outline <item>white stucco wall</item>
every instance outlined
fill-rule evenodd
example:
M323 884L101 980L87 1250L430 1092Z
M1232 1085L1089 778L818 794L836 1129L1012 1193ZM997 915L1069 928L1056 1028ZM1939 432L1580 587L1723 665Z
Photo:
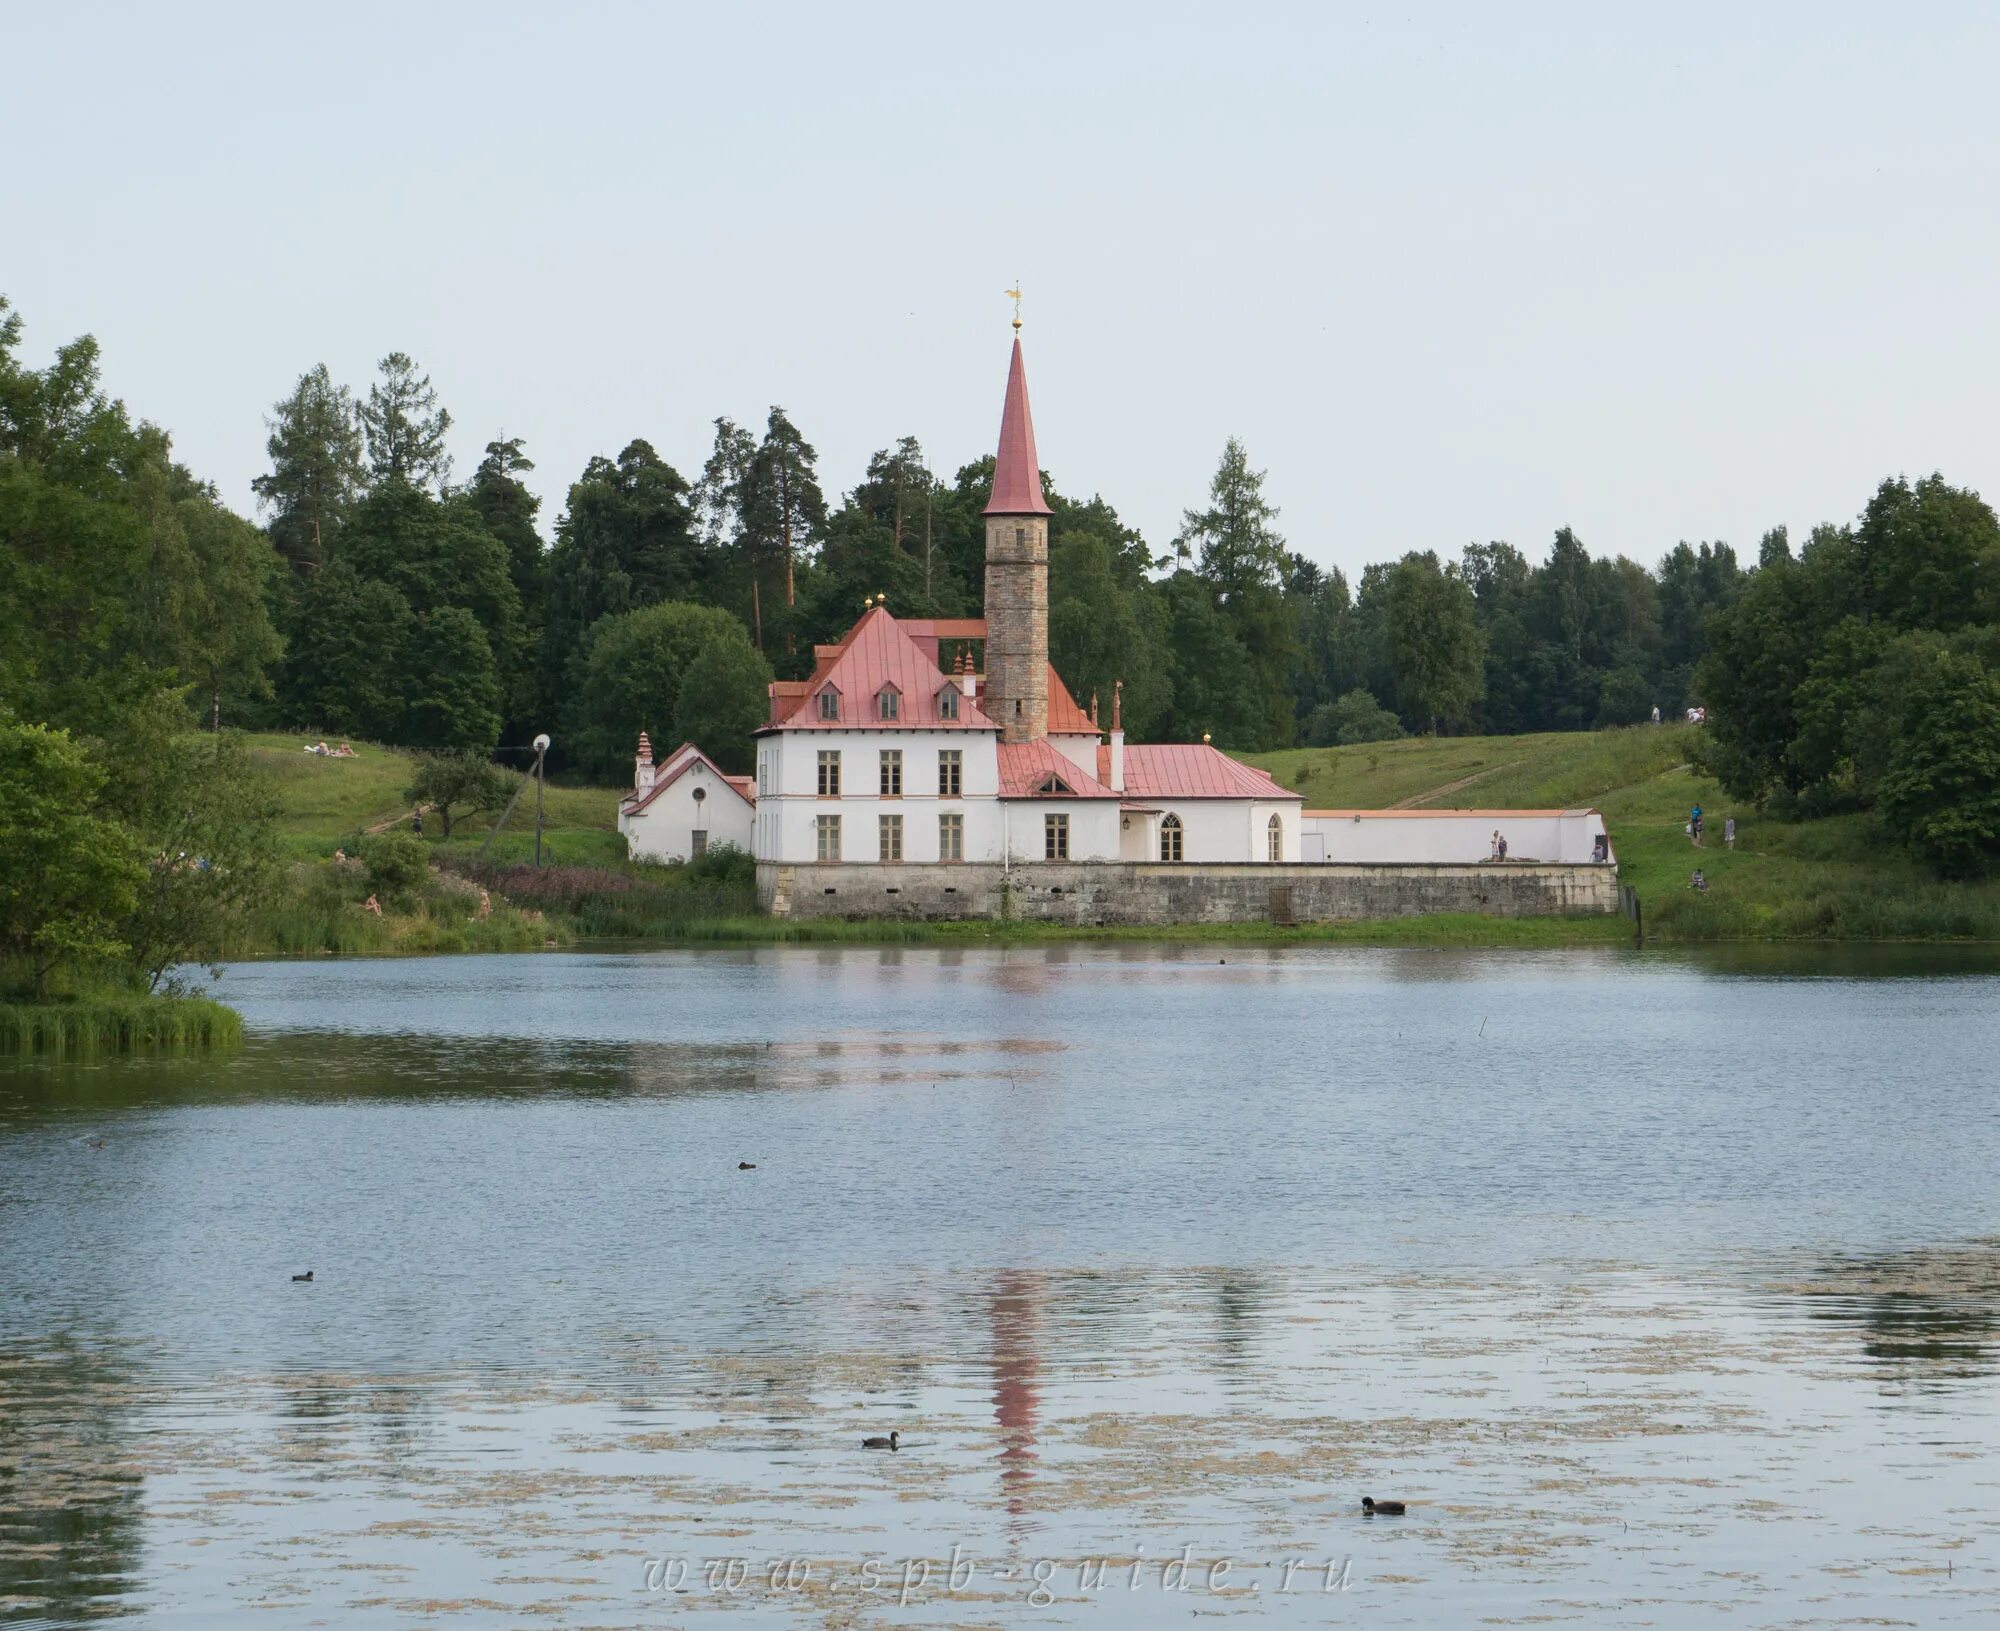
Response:
M1076 733L1058 734L1052 733L1047 739L1050 745L1093 780L1097 779L1097 752L1101 738L1097 735Z
M879 858L881 815L900 815L903 821L903 861L910 863L939 861L940 813L956 813L963 817L965 860L1000 861L1002 840L995 731L915 730L807 730L778 732L758 739L758 859L803 864L817 859L817 817L823 814L841 817L842 860L872 862ZM841 754L841 796L823 799L818 796L818 754L825 750ZM885 799L880 793L880 754L893 749L903 754L903 794ZM949 750L961 752L961 793L956 799L939 796L939 753Z
M736 791L703 764L696 764L637 814L619 814L619 830L625 834L631 858L670 861L690 859L694 851L693 832L705 830L709 848L728 843L750 851L754 835L753 810ZM705 796L698 800L693 796L698 788Z
M1121 855L1129 859L1160 861L1159 833L1169 815L1179 817L1183 831L1182 862L1263 863L1270 861L1268 823L1274 814L1280 819L1282 847L1278 860L1290 862L1300 859L1301 827L1300 804L1295 801L1148 798L1136 801L1159 814L1147 817L1132 812ZM1137 842L1131 835L1139 831L1142 821L1151 830L1147 853L1135 853Z
M1596 838L1606 831L1601 813L1591 810L1551 814L1507 811L1425 812L1321 813L1308 813L1303 820L1303 860L1341 863L1478 862L1488 858L1495 829L1506 835L1510 861L1591 862Z

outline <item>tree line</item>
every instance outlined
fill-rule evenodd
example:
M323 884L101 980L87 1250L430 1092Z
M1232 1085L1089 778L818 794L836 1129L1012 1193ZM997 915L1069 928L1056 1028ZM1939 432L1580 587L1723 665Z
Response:
M545 540L523 441L496 435L466 480L453 471L450 413L416 362L392 351L361 393L314 366L271 409L254 526L172 458L169 438L103 394L94 342L75 340L39 372L18 363L18 318L0 328L0 523L10 544L0 608L23 636L0 655L0 704L20 719L101 733L166 686L202 724L306 729L479 758L552 732L560 765L591 778L623 780L637 732L699 739L730 768L746 768L769 679L809 674L814 643L836 640L875 594L903 617L979 614L990 455L941 474L914 435L883 446L844 493L828 499L814 446L780 406L756 428L718 417L703 468L685 475L642 438L587 461ZM1124 681L1125 724L1136 740L1200 740L1248 751L1373 740L1414 731L1522 732L1624 725L1707 705L1717 774L1738 795L1890 808L1912 823L1916 787L1992 786L1978 766L1891 770L1886 750L1920 679L1974 714L1994 671L1996 527L1983 501L1938 479L1885 483L1854 525L1818 527L1796 559L1781 529L1746 564L1722 541L1677 542L1653 565L1595 556L1565 527L1538 563L1507 541L1401 552L1350 578L1292 548L1245 448L1233 438L1175 536L1157 549L1100 494L1077 497L1043 474L1051 515L1051 657L1081 701ZM1993 844L1973 816L1966 841L1983 857Z
M444 445L451 418L408 356L392 352L363 398L314 367L271 412L268 472L255 483L269 539L289 570L272 575L266 603L285 647L262 707L246 696L242 714L428 748L483 750L551 729L561 762L595 776L617 775L641 725L659 736L701 736L724 761L742 766L769 678L809 674L814 643L835 640L877 593L901 616L970 617L981 611L990 455L941 476L914 435L880 449L837 503L822 489L817 452L781 406L756 430L719 417L707 461L690 480L642 438L587 462L544 547L520 439L491 441L470 481L454 486ZM1707 616L1735 600L1746 576L1727 544L1677 544L1652 572L1630 561L1595 559L1566 528L1538 566L1509 543L1473 544L1455 560L1420 550L1366 569L1356 584L1289 547L1242 444L1230 440L1200 506L1158 551L1100 495L1073 497L1051 481L1051 656L1080 699L1124 681L1126 725L1137 740L1213 738L1244 750L1361 740L1413 730L1527 731L1628 723L1689 703Z

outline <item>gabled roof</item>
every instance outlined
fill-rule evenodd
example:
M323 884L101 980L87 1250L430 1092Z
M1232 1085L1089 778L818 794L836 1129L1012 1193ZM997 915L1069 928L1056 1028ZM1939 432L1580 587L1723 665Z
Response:
M1267 773L1235 760L1208 744L1145 744L1124 747L1124 797L1142 799L1227 798L1232 799L1296 800L1301 796L1281 787ZM1097 762L1100 781L1109 780L1109 748L1100 746Z
M726 787L748 805L755 807L754 781L751 777L725 774L706 754L692 743L684 743L659 767L653 786L642 792L636 791L621 801L621 813L631 815L640 813L671 786L697 766L705 767Z
M957 719L945 718L938 709L938 696L949 680L884 607L871 607L837 646L816 648L819 660L814 676L807 682L775 682L770 686L771 722L765 728L830 730L884 728L997 729L969 697L961 696ZM841 717L833 721L817 718L817 695L830 684L842 694ZM873 702L884 689L893 686L902 694L896 721L877 719Z
M1020 339L1014 339L991 496L983 513L990 515L1046 515L1051 513L1042 491Z
M1020 743L998 743L997 750L1000 798L1118 798L1099 780L1092 778L1045 739ZM1071 790L1067 793L1039 791L1051 776L1057 777Z

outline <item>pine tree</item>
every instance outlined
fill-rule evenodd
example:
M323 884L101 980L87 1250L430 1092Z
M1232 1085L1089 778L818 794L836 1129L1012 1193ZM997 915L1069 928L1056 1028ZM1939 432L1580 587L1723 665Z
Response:
M272 469L251 482L261 508L270 512L269 536L281 555L300 571L316 571L331 559L332 535L355 502L363 483L361 420L350 391L334 384L322 363L302 375L290 395L273 406L267 443Z
M754 561L782 560L785 593L787 650L796 644L791 618L797 601L796 580L797 564L823 536L827 519L826 504L816 477L817 453L778 406L770 408L766 432L751 463L743 510L745 536Z
M1264 472L1250 470L1242 441L1230 437L1210 487L1210 505L1205 511L1184 511L1183 531L1175 543L1176 553L1185 561L1198 557L1199 572L1225 604L1252 587L1275 587L1286 559L1285 540L1271 525L1279 513L1263 497Z
M445 437L453 422L450 413L437 405L437 394L428 376L418 377L414 361L399 350L381 360L382 381L370 387L368 398L358 411L366 438L371 475L378 483L394 479L443 494L448 492L452 460L445 448Z

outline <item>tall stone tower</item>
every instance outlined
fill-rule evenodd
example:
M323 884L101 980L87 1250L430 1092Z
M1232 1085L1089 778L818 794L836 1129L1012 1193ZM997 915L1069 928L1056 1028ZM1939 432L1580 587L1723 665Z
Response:
M1016 333L1006 391L992 494L984 512L986 552L984 602L986 624L984 712L1000 726L1002 742L1024 742L1045 737L1048 723L1048 507L1042 492L1020 340Z

